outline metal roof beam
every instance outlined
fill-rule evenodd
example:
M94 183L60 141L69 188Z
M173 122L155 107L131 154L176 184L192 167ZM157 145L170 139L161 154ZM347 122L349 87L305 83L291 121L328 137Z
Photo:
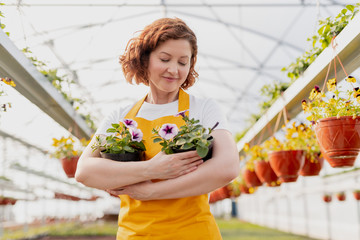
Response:
M90 138L92 131L87 125L85 121L75 111L70 104L63 97L39 71L35 67L15 45L11 41L3 31L0 31L0 74L4 77L8 77L14 80L16 84L15 89L57 122L66 129L73 128L73 135L79 138Z

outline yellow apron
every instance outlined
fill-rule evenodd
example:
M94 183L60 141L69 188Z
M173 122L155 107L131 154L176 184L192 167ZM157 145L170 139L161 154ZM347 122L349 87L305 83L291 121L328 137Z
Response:
M198 196L174 199L143 201L136 200L131 198L127 195L121 195L121 205L119 214L118 225L117 240L143 240L147 239L152 240L218 240L222 238L214 218L210 211L207 194L203 194ZM134 105L125 118L133 119L138 123L138 127L142 130L146 148L145 159L148 160L160 152L161 146L157 143L154 145L151 132L153 128L159 127L163 124L168 123L176 124L179 128L184 122L181 117L169 116L162 117L151 121L136 116L146 97L145 97ZM189 110L189 95L180 88L179 97L178 111Z

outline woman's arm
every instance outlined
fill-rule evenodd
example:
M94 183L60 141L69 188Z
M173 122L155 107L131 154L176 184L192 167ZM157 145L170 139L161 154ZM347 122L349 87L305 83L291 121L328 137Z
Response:
M151 159L147 161L135 162L120 162L102 158L100 156L99 150L92 151L91 147L97 139L94 136L90 144L85 149L78 162L75 179L87 186L100 189L112 189L145 181L152 179L168 179L175 178L195 170L203 162L195 151L169 155L167 155L161 152Z
M200 166L199 166L197 170L182 176L164 181L154 183L149 181L125 187L111 192L116 195L127 194L131 197L140 200L170 199L194 196L208 193L216 189L225 185L238 176L240 170L238 153L235 142L232 137L231 133L226 130L215 130L211 133L214 138L213 157Z

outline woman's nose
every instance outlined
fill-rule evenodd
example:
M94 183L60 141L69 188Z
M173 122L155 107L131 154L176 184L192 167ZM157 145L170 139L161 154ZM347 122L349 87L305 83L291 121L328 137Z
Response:
M171 74L172 74L174 75L178 73L178 68L176 64L170 64L168 67L167 71Z

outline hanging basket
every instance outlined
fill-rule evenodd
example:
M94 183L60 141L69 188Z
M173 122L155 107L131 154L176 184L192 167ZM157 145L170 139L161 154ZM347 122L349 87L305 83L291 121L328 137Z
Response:
M329 162L330 166L335 168L342 167L352 167L360 151L360 118L356 117L354 120L352 116L342 116L338 118L334 117L320 119L315 126L315 133L321 149L324 154L325 159Z
M241 193L248 194L250 194L249 188L247 187L245 183L242 184L241 183L239 187L241 192Z
M303 167L305 158L305 151L303 150L286 150L282 151L278 151L270 152L269 155L269 159L270 165L271 167L279 178L281 182L294 182L297 180L300 169Z
M336 195L336 196L339 202L340 201L345 201L346 200L346 196L345 193L340 193Z
M279 186L280 184L277 176L271 167L269 162L267 161L255 161L255 172L258 177L262 183L266 183L267 186L271 187L275 186Z
M245 167L242 171L242 175L247 186L248 187L257 187L262 185L262 183L259 179L254 170L251 170Z
M68 178L74 178L76 170L79 157L80 156L76 156L69 158L65 158L61 159L62 166Z
M302 176L318 176L321 170L323 165L324 159L323 157L319 157L316 153L316 155L313 160L311 160L311 156L308 154L306 154L304 164L299 174Z
M325 195L322 197L324 202L329 203L333 200L332 199L331 195Z
M354 198L359 201L360 199L360 191L354 191L353 194Z

